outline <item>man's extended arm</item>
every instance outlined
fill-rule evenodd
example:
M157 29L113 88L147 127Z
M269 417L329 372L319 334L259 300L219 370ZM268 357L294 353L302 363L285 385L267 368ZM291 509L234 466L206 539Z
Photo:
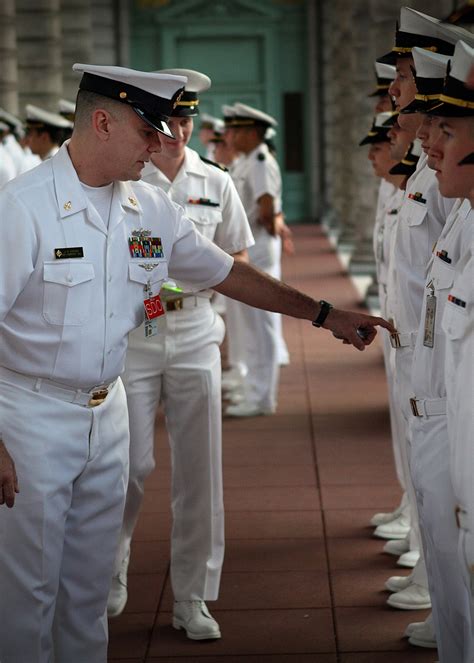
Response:
M301 292L275 279L247 264L240 262L235 262L232 268L225 280L213 288L225 295L243 302L251 306L281 313L294 317L313 321L318 315L321 307L317 301ZM358 349L362 350L374 340L376 333L375 326L379 325L388 329L391 333L395 331L391 325L381 318L332 308L322 326L331 331L337 338L344 339ZM357 333L358 328L366 333L363 340Z

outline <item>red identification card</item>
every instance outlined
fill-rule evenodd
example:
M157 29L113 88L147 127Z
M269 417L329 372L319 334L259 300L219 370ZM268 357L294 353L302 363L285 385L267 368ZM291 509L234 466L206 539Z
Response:
M166 313L163 306L159 294L144 300L144 306L146 315L148 320L152 320Z

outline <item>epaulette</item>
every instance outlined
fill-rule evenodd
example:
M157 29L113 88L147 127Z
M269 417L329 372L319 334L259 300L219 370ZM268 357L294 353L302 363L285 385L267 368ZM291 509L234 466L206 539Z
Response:
M264 161L266 159L265 154L261 153L259 153L257 157L259 161Z
M228 172L228 168L223 165L206 158L202 156L200 156L200 159L204 162L208 164L216 167L225 172Z

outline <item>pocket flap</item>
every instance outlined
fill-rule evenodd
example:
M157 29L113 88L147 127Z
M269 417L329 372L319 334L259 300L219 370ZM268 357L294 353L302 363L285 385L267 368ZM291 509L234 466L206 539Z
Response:
M438 258L435 258L435 260L432 273L433 283L436 290L441 290L451 288L453 284L455 271L453 268L446 264Z
M168 267L167 262L161 262L156 265L150 265L151 269L146 269L138 264L136 263L129 263L129 276L130 280L145 285L148 283L152 284L164 280L168 274Z
M427 210L426 206L421 204L412 202L409 211L408 215L407 222L409 226L418 226L422 224L427 215Z
M202 205L185 205L185 215L191 220L196 223L204 225L216 225L222 221L222 213L220 209L209 207Z
M55 283L69 287L71 287L94 279L95 275L93 263L87 262L54 262L45 262L43 275L44 281Z
M470 325L472 326L472 322L466 310L453 302L448 301L446 304L442 320L441 326L447 337L452 340L455 340L463 338L468 334Z

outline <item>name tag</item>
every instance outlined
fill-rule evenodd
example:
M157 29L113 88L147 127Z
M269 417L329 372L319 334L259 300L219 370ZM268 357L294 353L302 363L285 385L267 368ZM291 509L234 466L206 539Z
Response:
M434 331L435 327L436 305L436 296L432 294L427 296L426 305L426 310L424 328L424 336L423 345L430 348L434 348Z
M56 259L62 259L83 258L84 256L83 247L66 247L62 248L54 248L54 254Z

